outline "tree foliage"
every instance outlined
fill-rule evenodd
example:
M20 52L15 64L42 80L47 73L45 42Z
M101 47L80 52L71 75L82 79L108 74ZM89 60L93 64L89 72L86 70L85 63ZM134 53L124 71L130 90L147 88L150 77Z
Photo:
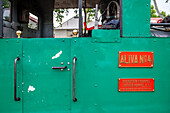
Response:
M60 25L62 25L63 19L65 14L68 15L69 11L68 9L56 9L54 10L55 14L56 20ZM89 8L85 9L86 11L87 19L87 23L91 22L94 18L95 16L95 8ZM74 12L76 17L80 16L78 14L78 9L75 9Z
M3 7L5 8L9 8L9 0L3 0Z
M156 10L155 10L153 5L151 5L151 17L158 17L156 14Z
M56 21L59 22L60 25L62 25L62 21L64 17L64 14L68 15L69 11L68 9L55 9L54 11L56 14Z
M95 16L95 10L96 12L95 8L88 8L87 10L86 8L87 18L87 23L91 22L94 18Z
M151 5L151 17L161 17L157 15L156 12L156 11L153 5ZM165 11L162 11L160 14L165 17L168 16L170 15L167 15Z

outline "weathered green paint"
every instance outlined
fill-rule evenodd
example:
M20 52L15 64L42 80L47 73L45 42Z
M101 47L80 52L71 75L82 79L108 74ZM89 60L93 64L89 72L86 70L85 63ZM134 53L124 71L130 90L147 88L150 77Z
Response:
M121 38L120 37L120 30L108 30L98 29L94 29L92 32L92 42L108 43L115 43L120 42Z
M169 99L170 91L170 81L169 83L170 77L170 71L168 71L169 67L170 59L169 57L170 53L170 38L122 38L121 43L91 43L91 38L86 38L82 39L74 39L71 44L72 46L72 57L77 56L76 69L76 97L79 101L71 103L72 107L72 113L130 113L134 112L135 113L166 113L170 112L170 97ZM118 61L119 51L154 51L154 68L118 68ZM118 92L118 78L155 78L155 92Z
M122 7L123 11L123 24L122 22L123 26L123 36L126 37L149 37L151 36L150 27L150 15L151 17L150 9L151 1L149 0L130 0L132 1L126 0L122 0L123 2L123 9Z
M0 39L0 99L1 97L0 104L0 112L3 113L21 113L22 111L22 40L14 39ZM21 101L16 102L15 100L14 102L14 59L20 56L21 60L17 62L17 96L21 98Z
M74 38L70 39L9 39L7 43L5 39L0 40L0 47L1 51L0 62L0 70L1 91L0 95L2 98L0 112L17 112L30 113L37 112L71 113L125 113L123 112L130 113L134 112L137 113L166 113L170 112L170 81L169 83L170 76L169 65L170 61L169 57L170 53L170 38L121 38L120 43L94 43L92 38ZM118 68L118 51L154 51L154 68ZM155 92L118 92L118 78L155 78ZM18 62L18 75L19 81L18 85L21 85L21 80L23 83L23 89L18 88L18 94L21 98L21 102L15 102L13 96L13 67L14 60L17 56L21 56L21 61ZM73 82L72 75L73 70L72 65L72 61L73 57L77 57L76 66L76 93L77 102L72 102L72 86ZM65 70L64 71L51 69L54 66L65 66L66 64L71 71ZM61 56L52 60L52 57L62 50ZM28 92L29 86L33 86L36 90ZM60 65L62 61L64 64ZM71 65L68 65L69 61Z
M23 40L23 83L24 81L23 90L24 101L23 106L23 112L26 113L32 113L34 112L39 113L43 113L47 112L54 113L58 112L59 113L69 113L71 105L70 104L71 99L70 94L70 72L72 72L66 69L70 69L71 65L68 65L68 62L70 62L70 39L25 39L27 40ZM51 68L54 67L63 67L65 66L69 67L68 68L61 71L61 69L55 70ZM54 56L59 52L62 51L62 53L59 58L53 59L51 58ZM33 91L28 91L29 86L32 86L36 89ZM63 62L63 65L61 65L61 62Z
M1 99L0 104L0 112L3 113L126 113L170 113L170 97L169 99L170 91L170 73L169 69L170 59L170 38L151 38L150 27L150 0L123 0L123 38L120 38L120 30L93 30L92 38L79 38L55 39L51 38L33 39L0 39L0 95ZM154 68L118 68L118 56L119 51L154 51ZM118 92L118 78L155 78L155 92ZM17 89L17 96L21 97L21 101L18 102L14 101L14 59L19 56L21 60L17 62L17 85L19 86ZM73 57L77 57L75 74L76 77L75 82L77 103L72 101L73 94L73 70L72 63ZM62 71L52 69L53 65L55 67L67 66L68 68ZM61 51L63 52L56 60L51 58ZM36 89L33 91L28 91L30 86ZM62 61L64 65L60 65ZM126 37L132 37L130 38L124 38Z

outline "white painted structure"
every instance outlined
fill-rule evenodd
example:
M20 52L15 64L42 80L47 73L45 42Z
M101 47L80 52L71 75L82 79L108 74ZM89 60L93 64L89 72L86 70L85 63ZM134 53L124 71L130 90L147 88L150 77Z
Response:
M62 38L69 37L73 37L73 30L77 29L78 31L79 18L77 17L72 17L72 18L62 24L62 26L57 26L59 27L54 28L54 36L55 38L59 38L62 37L60 38L64 37ZM95 24L95 22L91 21L93 22L89 22L87 25L88 28L94 26Z
M62 24L62 26L57 26L59 27L54 28L54 35L55 39L57 37L72 37L73 35L73 33L72 33L74 29L78 29L78 25L79 19L78 17L72 17L72 18Z

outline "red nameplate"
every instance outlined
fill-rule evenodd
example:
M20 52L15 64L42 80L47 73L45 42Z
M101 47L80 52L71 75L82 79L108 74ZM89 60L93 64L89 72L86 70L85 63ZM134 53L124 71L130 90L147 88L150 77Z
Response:
M119 92L127 92L142 91L154 91L154 79L119 79Z
M119 52L119 67L153 67L153 52Z

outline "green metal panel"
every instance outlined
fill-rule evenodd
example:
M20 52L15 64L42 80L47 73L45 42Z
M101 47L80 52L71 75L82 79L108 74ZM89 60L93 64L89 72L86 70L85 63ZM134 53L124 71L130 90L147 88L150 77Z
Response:
M90 38L79 38L72 40L71 44L72 46L71 54L72 58L76 56L77 57L76 66L75 84L76 90L75 94L78 101L74 103L72 100L71 107L71 113L170 113L170 97L169 99L170 92L170 75L169 67L170 61L170 38L122 38L121 43L92 43ZM118 61L119 51L154 51L154 68L118 68ZM118 78L155 78L155 92L118 92Z
M122 38L119 43L94 43L92 38L73 38L71 39L5 39L0 40L0 49L1 53L0 60L0 73L1 91L0 95L2 99L0 103L1 107L0 112L5 112L10 113L14 112L33 113L45 113L47 112L54 113L118 113L160 113L170 113L170 81L169 83L170 76L169 65L170 61L169 57L170 53L170 38ZM154 51L154 68L118 68L118 56L119 51ZM118 78L155 78L155 92L118 92ZM21 59L18 63L18 88L17 96L21 97L22 102L14 102L13 86L14 78L14 59L20 55ZM73 68L72 67L72 61L73 57L77 57L76 66L76 78L75 82L77 103L72 101L73 82L72 75ZM58 67L63 66L67 66L69 70L53 70L52 66ZM52 59L57 53L61 53L58 58ZM60 65L62 61L64 65ZM22 89L21 83L24 85Z
M1 97L0 106L0 112L3 113L21 113L22 111L22 54L22 41L17 39L0 39L0 85L0 99ZM14 98L14 59L20 56L21 60L17 62L17 97L20 97L21 99L21 101L15 101Z
M109 43L115 43L120 42L120 38L121 40L120 35L120 30L108 30L98 29L94 29L92 32L92 42L96 42Z
M132 1L126 0L122 0L123 9L122 13L123 17L123 36L126 37L149 37L151 36L150 27L150 15L151 17L150 10L150 0L130 0Z
M70 62L70 39L46 39L42 38L44 39L24 39L23 42L23 81L24 85L23 86L23 95L24 99L23 108L24 113L69 113L70 107L70 71L66 70L71 66L67 63ZM68 68L61 71L61 69L55 70L51 68L54 67L64 67L62 66L67 66ZM59 53L58 58L54 59L51 58L57 54L58 53ZM63 65L61 65L61 62L63 62Z

